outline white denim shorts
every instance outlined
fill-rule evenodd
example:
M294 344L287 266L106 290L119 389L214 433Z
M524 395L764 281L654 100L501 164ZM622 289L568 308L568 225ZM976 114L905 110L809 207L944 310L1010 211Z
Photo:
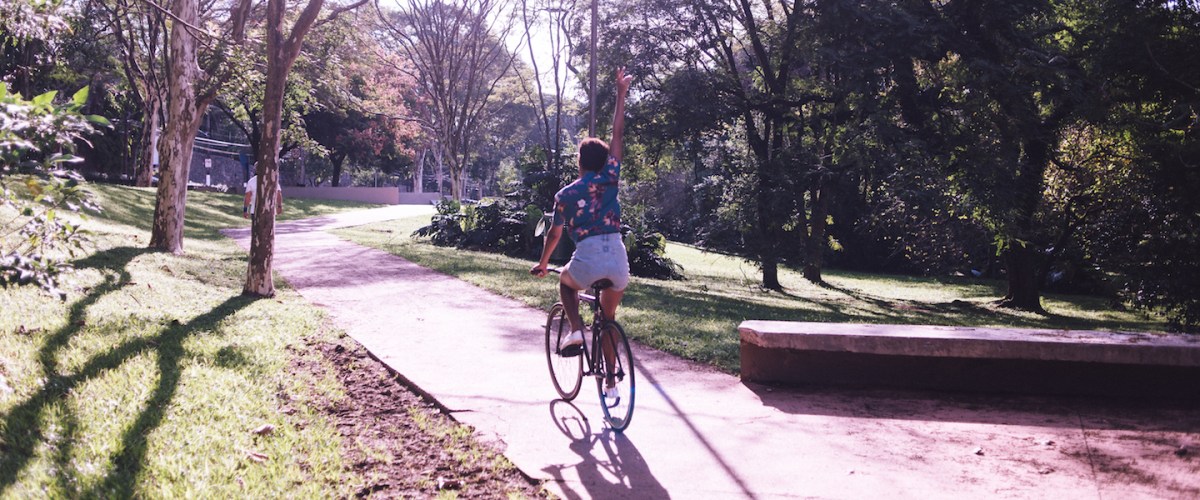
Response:
M627 253L621 236L618 232L588 237L577 243L575 251L570 262L563 268L580 286L589 287L593 282L606 278L613 282L612 290L617 291L625 290L629 282L629 266Z

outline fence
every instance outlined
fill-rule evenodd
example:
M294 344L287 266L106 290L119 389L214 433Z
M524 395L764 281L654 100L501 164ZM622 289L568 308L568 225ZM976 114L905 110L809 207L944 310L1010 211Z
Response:
M305 187L283 186L283 193L285 198L301 198L341 200L393 205L400 204L427 204L442 197L439 193L401 193L397 187Z

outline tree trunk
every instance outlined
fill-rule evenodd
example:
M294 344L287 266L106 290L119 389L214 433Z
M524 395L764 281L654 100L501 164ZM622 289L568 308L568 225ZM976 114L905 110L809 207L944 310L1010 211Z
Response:
M279 176L278 155L282 132L282 113L286 83L290 69L299 53L303 39L315 21L323 4L323 0L310 0L295 22L290 34L285 38L282 27L286 8L286 0L269 0L267 7L267 76L263 107L263 119L258 162L256 172L258 176L255 211L256 215L252 230L250 255L243 294L267 297L274 296L273 269L276 205Z
M437 168L436 174L437 188L437 192L440 196L444 194L444 170L445 172L443 154L440 149L435 149L435 157Z
M775 197L771 191L775 172L766 171L774 166L769 158L760 160L760 167L757 174L756 201L756 236L759 258L763 273L762 287L772 290L783 290L778 278L778 264L782 244L781 240L782 230L780 226Z
M827 223L830 193L827 188L823 186L824 182L817 181L810 191L810 198L812 202L812 208L807 237L805 241L805 251L806 257L802 272L805 279L812 283L819 284L823 282L822 274L824 253L827 245Z
M171 71L172 75L167 108L167 120L162 151L162 163L150 247L178 254L183 253L183 234L187 183L196 130L202 113L198 111L195 84L199 78L195 35L189 32L185 24L196 26L198 18L198 6L195 0L179 0L173 3L173 14L178 20L172 24L170 40Z
M423 179L424 165L428 150L423 150L417 163L415 166L415 172L413 178L413 193L423 193Z
M763 287L770 290L781 291L782 287L778 278L778 262L773 258L764 258L761 263L763 274Z
M340 187L340 180L342 176L344 162L347 156L347 153L336 153L330 157L333 168L331 183L331 187Z
M1008 294L1000 301L1000 306L1041 313L1045 311L1041 305L1038 279L1040 260L1038 253L1034 248L1014 244L1005 254L1005 258L1008 286Z
M1041 271L1044 260L1040 244L1034 243L1035 238L1025 237L1036 232L1032 229L1038 224L1036 217L1038 205L1043 196L1045 171L1051 156L1051 145L1054 141L1035 139L1027 140L1023 147L1026 157L1019 165L1020 170L1015 191L1018 200L1015 204L1017 216L1007 232L1010 243L1005 254L1008 288L1008 293L1000 303L1002 306L1035 312L1045 313L1040 300Z
M161 103L155 96L146 100L144 124L140 139L141 149L138 157L135 178L135 185L139 187L147 187L151 186L157 158L158 140L158 130L160 126L160 119Z
M450 172L451 190L451 197L456 201L461 201L463 198L463 174L464 167L458 163L457 158L452 156L449 167Z

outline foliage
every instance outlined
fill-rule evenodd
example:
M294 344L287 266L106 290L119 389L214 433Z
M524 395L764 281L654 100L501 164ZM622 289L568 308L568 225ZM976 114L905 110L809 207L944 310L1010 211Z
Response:
M0 225L0 286L34 284L59 297L65 297L65 292L60 289L59 276L72 269L68 259L81 249L85 235L78 223L63 215L86 209L94 211L100 210L82 184L79 175L60 168L65 164L78 161L71 153L75 140L92 130L92 123L107 125L103 118L83 115L78 111L87 100L88 92L86 87L75 94L70 102L61 105L54 102L56 92L47 92L27 101L19 95L9 93L6 85L0 83L0 106L4 107L0 120L0 206L9 210L0 213L7 219Z
M1114 311L1107 301L1090 297L1050 294L1046 301L1057 313L1047 316L990 306L988 299L1002 289L1002 283L991 280L912 277L830 271L825 287L806 282L799 273L785 268L780 273L789 294L770 293L755 285L754 268L742 259L668 242L666 255L688 267L687 281L635 279L628 288L618 316L633 339L659 350L737 372L739 361L737 325L746 319L794 320L798 317L821 322L911 324L1131 331L1162 331L1163 324L1136 312ZM415 228L425 222L423 216L338 230L340 236L399 255L415 263L446 273L538 308L549 308L559 295L546 281L529 277L529 261L485 252L460 251L450 252L418 240L394 238L392 231Z
M328 158L333 168L327 177L333 186L340 186L343 168L362 171L392 175L405 175L412 162L421 128L412 116L416 101L415 81L408 71L407 62L383 49L379 41L365 34L373 32L367 13L355 13L315 28L307 44L311 52L298 60L295 75L307 87L311 87L311 108L304 111L303 128L316 144L315 152Z
M430 224L415 231L413 235L417 237L428 237L435 245L527 256L534 248L533 226L541 217L533 206L526 207L503 199L487 199L479 202L459 202L452 200L442 200L437 206L437 213L433 217Z
M380 13L391 48L395 53L403 56L413 67L404 71L417 77L420 98L425 104L420 111L420 118L442 153L450 174L452 198L460 199L464 196L465 176L478 149L477 136L498 105L492 98L501 80L509 73L516 55L504 44L514 24L502 11L507 7L493 0L472 0L452 3L439 0L420 0L397 6L395 11Z
M681 266L665 255L667 239L659 232L639 232L628 230L624 236L628 255L631 274L635 276L668 280L679 280L684 279Z
M437 210L430 223L413 232L414 237L429 238L431 243L440 246L499 253L526 258L540 257L540 238L550 221L550 216L535 205L525 201L534 191L526 187L513 192L510 197L503 199L487 199L477 203L445 200L438 203ZM624 220L635 222L623 226L622 230L632 275L660 279L683 279L682 268L664 255L666 240L661 233L649 230L643 218L627 211Z
M1086 187L1074 201L1074 212L1085 216L1079 232L1080 251L1090 258L1085 262L1109 278L1122 297L1137 307L1166 313L1174 328L1200 333L1200 234L1200 163L1200 117L1200 67L1194 61L1194 49L1200 42L1200 3L1159 1L1133 3L1114 1L1090 2L1065 2L1074 21L1076 42L1090 49L1082 64L1099 80L1106 82L1097 114L1090 118L1091 127L1079 129L1068 147L1075 180Z

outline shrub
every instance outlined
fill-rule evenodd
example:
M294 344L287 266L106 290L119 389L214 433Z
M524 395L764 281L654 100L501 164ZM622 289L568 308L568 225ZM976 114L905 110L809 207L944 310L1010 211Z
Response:
M82 115L79 111L86 102L88 94L86 87L75 94L70 102L62 105L54 104L55 92L47 92L27 101L19 95L9 93L6 84L0 84L0 186L0 205L16 213L16 217L0 222L0 286L36 285L63 299L66 295L59 287L59 277L72 269L67 259L81 249L86 236L79 225L62 217L62 212L100 211L90 195L83 187L82 179L77 173L61 169L62 165L80 160L72 155L77 140L92 130L92 123L108 125L104 118Z

